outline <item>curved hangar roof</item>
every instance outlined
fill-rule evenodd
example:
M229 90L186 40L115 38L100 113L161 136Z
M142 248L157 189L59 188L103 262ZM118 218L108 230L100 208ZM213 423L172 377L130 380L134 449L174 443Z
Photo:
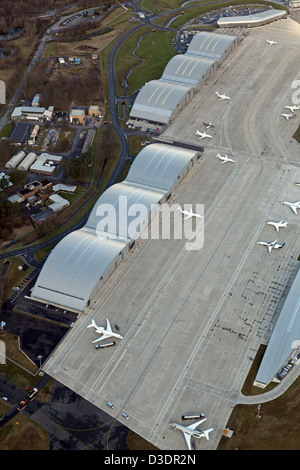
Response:
M136 98L130 114L137 118L163 123L167 123L169 122L176 107L184 97L191 87L181 84L159 80L152 80L144 85Z
M194 36L187 50L187 54L196 55L200 57L212 60L217 60L221 59L229 47L237 39L233 36L225 35L221 34L213 33L200 32Z
M236 37L232 36L208 32L200 32L194 36L187 51L184 55L179 54L173 57L166 66L162 76L159 80L153 80L145 84L140 91L137 96L130 112L130 117L164 124L168 124L172 118L175 110L178 110L190 99L195 87L204 79L209 68L213 65L215 61L221 60L237 41Z
M79 230L72 232L62 239L50 253L32 290L31 297L37 300L62 306L68 309L80 312L84 311L96 291L101 278L108 278L115 268L116 264L129 249L130 244L135 234L128 231L128 227L131 222L130 217L121 217L125 209L129 211L132 204L143 203L145 210L143 216L145 221L152 209L152 205L158 204L170 191L177 182L178 178L196 156L198 152L161 144L151 144L143 149L137 156L125 180L108 188L100 197L94 207L85 226ZM118 222L115 226L108 221L107 228L101 229L98 224L100 220L99 208L106 206L116 211L116 218ZM121 196L126 197L122 201Z
M161 78L163 80L167 80L189 85L192 86L197 86L207 71L213 64L214 60L207 59L199 57L188 55L190 54L180 55L180 54L175 56L171 59L167 65Z
M262 12L251 15L249 15L230 17L225 17L217 19L217 23L219 27L236 27L241 26L245 27L258 26L263 25L269 22L275 21L285 16L287 12L284 10L270 10Z
M126 178L127 183L137 183L142 185L146 185L167 191L171 191L175 181L177 181L178 177L190 162L196 152L184 148L180 148L169 145L155 143L145 147L139 152L138 156L130 169Z
M32 291L31 296L36 299L62 306L68 309L78 311L82 311L86 308L95 284L107 270L114 260L125 247L126 243L116 240L111 240L98 237L95 231L83 229L75 231L69 234L61 240L51 252L46 261L40 273Z

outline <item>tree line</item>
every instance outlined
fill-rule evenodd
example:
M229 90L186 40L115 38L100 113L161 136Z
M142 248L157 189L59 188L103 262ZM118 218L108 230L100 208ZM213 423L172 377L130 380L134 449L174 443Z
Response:
M38 14L53 10L57 10L61 11L62 7L70 5L74 3L74 0L18 0L1 0L0 5L0 34L5 34L15 28L25 26L25 21L33 18ZM95 6L95 0L80 0L76 2L77 6L81 9L93 7ZM98 0L97 6L102 6L105 10L117 2L113 0Z

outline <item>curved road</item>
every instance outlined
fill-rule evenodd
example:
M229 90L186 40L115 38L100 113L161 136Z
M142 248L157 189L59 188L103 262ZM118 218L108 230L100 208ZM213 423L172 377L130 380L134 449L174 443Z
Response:
M120 176L129 153L128 133L121 127L118 116L118 98L116 94L115 63L117 52L122 44L128 37L146 24L151 24L149 18L124 34L112 49L109 59L109 77L110 99L111 121L119 136L121 143L121 150L120 157L112 176L108 184L108 187L116 183ZM88 217L88 213L81 220L61 234L54 237L46 241L32 245L27 245L18 249L10 251L0 252L0 261L13 256L22 256L28 253L32 253L46 247L57 243L68 234L80 228L86 223ZM15 105L27 77L36 62L40 60L47 46L46 41L48 35L44 35L38 48L20 84L0 121L0 129L5 125ZM135 5L139 0L132 2L132 6L138 11L143 11ZM157 27L160 29L170 29L172 28ZM90 198L85 204L89 203ZM75 213L71 218L74 217Z

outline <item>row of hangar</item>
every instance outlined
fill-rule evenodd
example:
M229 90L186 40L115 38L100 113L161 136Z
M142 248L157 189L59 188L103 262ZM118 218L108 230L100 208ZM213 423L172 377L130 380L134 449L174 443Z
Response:
M139 235L160 209L161 204L167 202L177 187L202 155L197 151L159 143L153 143L143 148L136 157L125 180L110 187L100 196L90 214L85 226L65 236L53 249L45 262L43 267L31 292L31 298L40 302L53 304L78 313L83 312L90 304L105 283L133 246ZM136 216L136 209L142 207L142 218L139 219L139 224L131 226Z
M31 292L31 298L41 302L54 304L79 313L84 311L90 304L104 284L133 246L138 235L129 231L132 222L128 216L130 209L141 203L146 210L142 225L147 225L160 205L168 200L176 188L201 155L198 151L181 148L165 144L153 143L141 150L135 159L125 180L108 188L100 197L92 210L84 227L69 234L61 240L51 252L44 265ZM148 82L140 91L132 108L131 116L162 123L168 123L209 77L233 49L238 45L239 39L233 36L202 32L194 36L186 54L174 56L167 65L161 79ZM113 221L106 220L106 226L99 224L105 208L109 211L114 207Z
M179 54L174 56L168 63L160 79L150 81L142 87L137 96L130 112L130 119L141 119L162 124L167 124L171 122L184 105L188 103L206 80L214 73L217 68L239 43L241 39L234 36L208 32L200 32L194 36L185 54Z

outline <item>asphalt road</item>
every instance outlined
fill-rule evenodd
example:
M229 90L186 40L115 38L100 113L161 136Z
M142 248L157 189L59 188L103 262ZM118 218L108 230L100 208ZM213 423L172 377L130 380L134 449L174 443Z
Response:
M49 450L128 450L126 441L128 430L125 426L113 419L103 411L98 408L58 382L55 382L52 391L49 402L45 404L40 401L38 394L23 410L19 411L18 407L21 400L26 400L27 396L26 391L8 381L5 377L0 376L0 396L8 396L8 403L12 406L10 410L3 418L0 422L0 428L4 426L6 423L15 418L21 413L25 415L42 427L49 433ZM41 380L38 389L42 388L49 379L49 376L45 375Z

